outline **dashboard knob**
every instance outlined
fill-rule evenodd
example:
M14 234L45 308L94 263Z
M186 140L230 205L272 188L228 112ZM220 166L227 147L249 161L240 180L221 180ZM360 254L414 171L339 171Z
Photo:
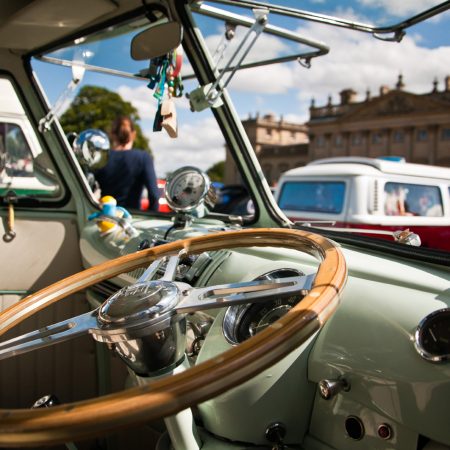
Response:
M55 406L61 404L60 400L55 395L51 394L43 397L42 397L35 402L31 408L34 409L43 408L47 408Z
M278 445L276 446L282 445L284 439L286 435L286 430L285 426L281 423L276 422L268 426L265 432L266 439L270 442L270 443Z
M320 394L323 399L328 400L335 396L342 390L347 391L350 389L350 386L346 380L342 378L337 379L325 379L321 380L318 384Z
M150 248L151 245L149 240L147 239L143 239L138 245L137 250L139 251Z

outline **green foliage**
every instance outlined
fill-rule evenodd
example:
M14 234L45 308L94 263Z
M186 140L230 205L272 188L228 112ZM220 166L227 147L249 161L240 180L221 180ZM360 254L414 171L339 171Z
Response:
M214 181L223 182L224 176L225 165L225 161L221 161L211 166L207 171L207 173L211 181Z
M101 87L85 85L81 88L71 105L60 118L60 122L66 134L70 132L74 132L78 133L89 128L95 128L100 129L110 134L111 126L116 117L121 115L128 116L132 119L136 127L137 135L134 147L150 151L148 139L144 136L142 130L137 122L140 118L136 109L132 104L122 99L120 95L107 89Z

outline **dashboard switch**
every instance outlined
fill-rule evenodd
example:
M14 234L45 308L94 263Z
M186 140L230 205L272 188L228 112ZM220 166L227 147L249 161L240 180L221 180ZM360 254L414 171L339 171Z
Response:
M384 423L380 425L377 430L378 435L381 439L388 440L392 438L393 432L391 426L388 424Z

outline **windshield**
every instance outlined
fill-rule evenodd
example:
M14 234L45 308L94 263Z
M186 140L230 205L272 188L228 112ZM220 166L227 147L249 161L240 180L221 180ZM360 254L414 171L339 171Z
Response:
M438 4L432 1L417 6L412 2L347 2L338 6L333 2L308 2L310 17L303 11L298 12L244 8L222 2L192 3L189 11L200 35L201 43L208 51L209 64L220 81L202 88L202 101L206 100L206 106L196 100L200 83L194 75L192 63L183 54L181 72L182 86L173 101L177 118L177 138L172 138L166 130L155 131L155 117L161 104L149 82L150 60L134 60L129 53L133 37L148 27L148 19L140 17L92 36L78 40L72 45L49 53L33 61L33 67L48 93L51 102L55 102L72 77L69 64L84 65L88 70L73 95L74 103L65 106L60 118L64 130L78 132L93 125L90 121L73 121L81 103L85 103L84 117L95 116L96 86L118 95L131 108L125 111L137 121L141 147L151 152L160 185L181 166L190 165L207 172L221 194L219 211L244 215L259 214L249 191L254 191L233 161L232 153L243 149L229 149L213 113L221 108L222 85L226 87L267 182L274 192L283 192L279 206L292 219L289 210L346 215L342 219L346 226L374 225L373 215L382 215L387 183L408 183L415 186L428 186L442 202L441 218L450 216L449 188L445 181L420 178L390 180L381 172L382 181L368 177L360 188L359 200L352 200L350 176L337 182L325 176L309 181L295 180L283 187L280 183L285 172L328 157L400 158L402 162L445 167L450 165L449 147L450 121L447 110L450 103L450 81L447 62L450 56L450 42L448 36L449 12L443 13L411 27L389 27ZM113 106L113 98L101 108L110 112L95 125L108 133L113 116L125 112ZM333 206L322 208L313 198L318 186L323 186L333 200ZM298 2L277 2L283 7L291 7ZM343 22L331 23L325 16L337 17ZM394 227L411 225L405 222L390 224ZM419 215L412 210L408 216L414 219Z

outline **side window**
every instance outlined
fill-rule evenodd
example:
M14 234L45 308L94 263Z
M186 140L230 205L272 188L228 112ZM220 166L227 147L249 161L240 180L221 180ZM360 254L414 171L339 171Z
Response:
M11 123L4 123L0 122L0 148L3 155L2 160L4 164L4 170L7 176L12 177L20 176L21 177L33 177L33 159L31 150L25 138L23 131L18 125Z
M24 111L10 81L5 79L0 79L0 125L0 196L5 196L11 190L17 197L60 197L61 191L60 184L50 160L42 151L32 129L29 125Z
M312 181L308 182L298 181L289 181L283 184L278 203L281 209L295 211L316 212L320 213L337 214L341 213L343 209L345 194L345 182L330 182Z
M416 216L439 217L443 216L443 208L440 190L438 186L424 185L419 185L404 183L389 182L385 184L384 191L385 195L384 206L385 214L393 216Z

